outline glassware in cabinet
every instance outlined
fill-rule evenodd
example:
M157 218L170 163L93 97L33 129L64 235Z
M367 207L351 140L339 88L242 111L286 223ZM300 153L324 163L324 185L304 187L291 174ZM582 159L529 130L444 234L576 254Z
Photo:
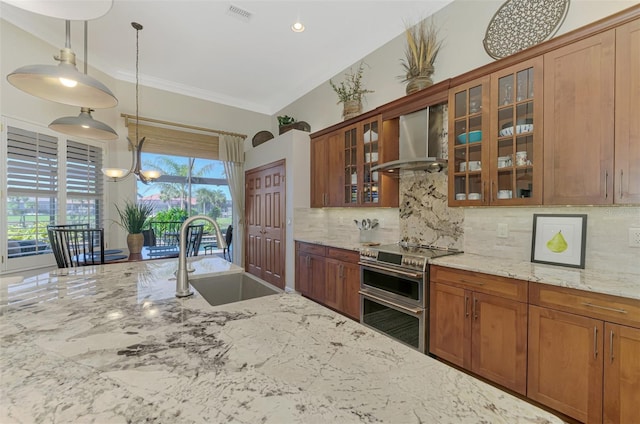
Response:
M358 202L358 180L357 157L357 128L351 128L344 131L344 204L353 204Z
M364 176L362 200L363 203L378 203L379 196L378 177L378 172L372 172L371 168L379 164L379 123L377 119L363 124L362 128L363 146L363 176Z
M527 63L503 71L492 80L496 87L492 92L492 101L496 119L493 123L491 151L490 202L500 204L539 204L541 200L541 183L536 176L534 158L540 154L538 138L534 136L538 118L541 117L541 105L534 102L535 87L542 84L536 84L536 77L541 78L541 68L536 69L537 58Z
M450 110L454 112L452 117L450 114L450 165L449 175L453 182L450 189L450 202L454 203L459 202L479 203L484 201L483 157L485 156L485 117L483 112L484 94L488 84L488 77L483 80L453 89L450 98Z

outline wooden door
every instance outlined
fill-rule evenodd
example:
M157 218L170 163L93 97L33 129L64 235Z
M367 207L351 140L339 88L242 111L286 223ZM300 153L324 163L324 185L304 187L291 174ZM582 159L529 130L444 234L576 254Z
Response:
M429 352L456 365L469 369L471 364L471 327L470 292L460 288L438 283L430 282L430 321Z
M613 200L614 111L615 69L615 30L610 30L544 54L544 204L611 204Z
M615 117L616 121L615 134L615 173L614 202L619 204L640 203L640 60L640 18L616 29L616 94Z
M328 200L328 180L329 174L327 168L329 141L329 135L324 135L320 137L312 139L310 143L310 179L311 183L310 192L310 207L317 208L327 206Z
M473 292L472 319L472 348L471 371L503 386L522 394L526 394L527 360L527 304L489 295Z
M359 293L360 283L360 269L357 263L342 262L343 270L342 269L343 279L343 293L342 312L346 315L354 319L359 320L360 316L360 297Z
M602 423L603 345L603 321L568 313L529 305L528 375L528 397L580 421L587 423Z
M247 230L246 242L247 246L245 262L247 266L247 271L280 288L284 288L285 284L285 210L285 162L283 160L246 172L246 197L245 210Z
M638 407L640 403L640 329L610 323L606 323L604 337L604 409L604 424L630 423L638 421Z
M330 134L328 138L328 149L327 160L318 171L327 174L327 193L325 206L340 206L344 205L344 200L345 174L346 173L344 165L345 158L344 139L345 136L343 130L339 130Z

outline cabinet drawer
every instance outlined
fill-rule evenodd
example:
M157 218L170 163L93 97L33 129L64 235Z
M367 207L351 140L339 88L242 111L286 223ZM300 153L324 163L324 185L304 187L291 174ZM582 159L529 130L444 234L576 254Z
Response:
M505 298L523 302L527 302L527 287L528 283L526 281L497 276L493 275L438 266L430 266L430 281L448 284L470 290L494 295Z
M296 242L298 252L312 254L321 256L325 256L325 246L311 243L300 242Z
M327 247L326 252L326 257L337 259L343 261L357 264L359 260L359 252L338 248L331 247Z
M530 303L537 305L578 314L607 321L636 327L640 327L640 301L631 299L567 288L535 283L530 283L529 292Z

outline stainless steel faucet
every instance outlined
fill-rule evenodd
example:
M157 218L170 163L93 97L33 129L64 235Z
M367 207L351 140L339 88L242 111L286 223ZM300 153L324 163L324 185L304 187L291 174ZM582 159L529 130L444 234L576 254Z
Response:
M205 215L197 215L191 217L184 221L180 229L179 244L179 250L178 269L176 275L176 297L186 297L193 294L189 287L188 274L192 270L187 270L187 240L188 228L190 224L197 220L205 220L211 223L215 230L218 248L226 249L228 247L219 227L219 226L215 220Z

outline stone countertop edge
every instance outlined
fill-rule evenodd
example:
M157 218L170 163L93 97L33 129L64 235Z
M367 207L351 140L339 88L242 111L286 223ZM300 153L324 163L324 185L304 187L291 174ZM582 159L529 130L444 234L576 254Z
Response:
M495 275L544 284L627 298L640 300L640 274L609 272L594 270L588 270L500 258L490 257L474 254L464 253L437 258L431 261L431 265L439 265L464 270Z
M393 422L474 423L478 422L554 424L563 422L558 417L451 367L296 294L281 294L212 307L198 293L188 298L175 298L175 281L170 279L178 261L161 260L81 268L64 273L51 271L19 281L4 279L4 310L0 318L0 423L29 422L101 422L242 423L251 422L308 424L332 422L341 423ZM219 258L193 259L198 275L238 272L239 268Z

